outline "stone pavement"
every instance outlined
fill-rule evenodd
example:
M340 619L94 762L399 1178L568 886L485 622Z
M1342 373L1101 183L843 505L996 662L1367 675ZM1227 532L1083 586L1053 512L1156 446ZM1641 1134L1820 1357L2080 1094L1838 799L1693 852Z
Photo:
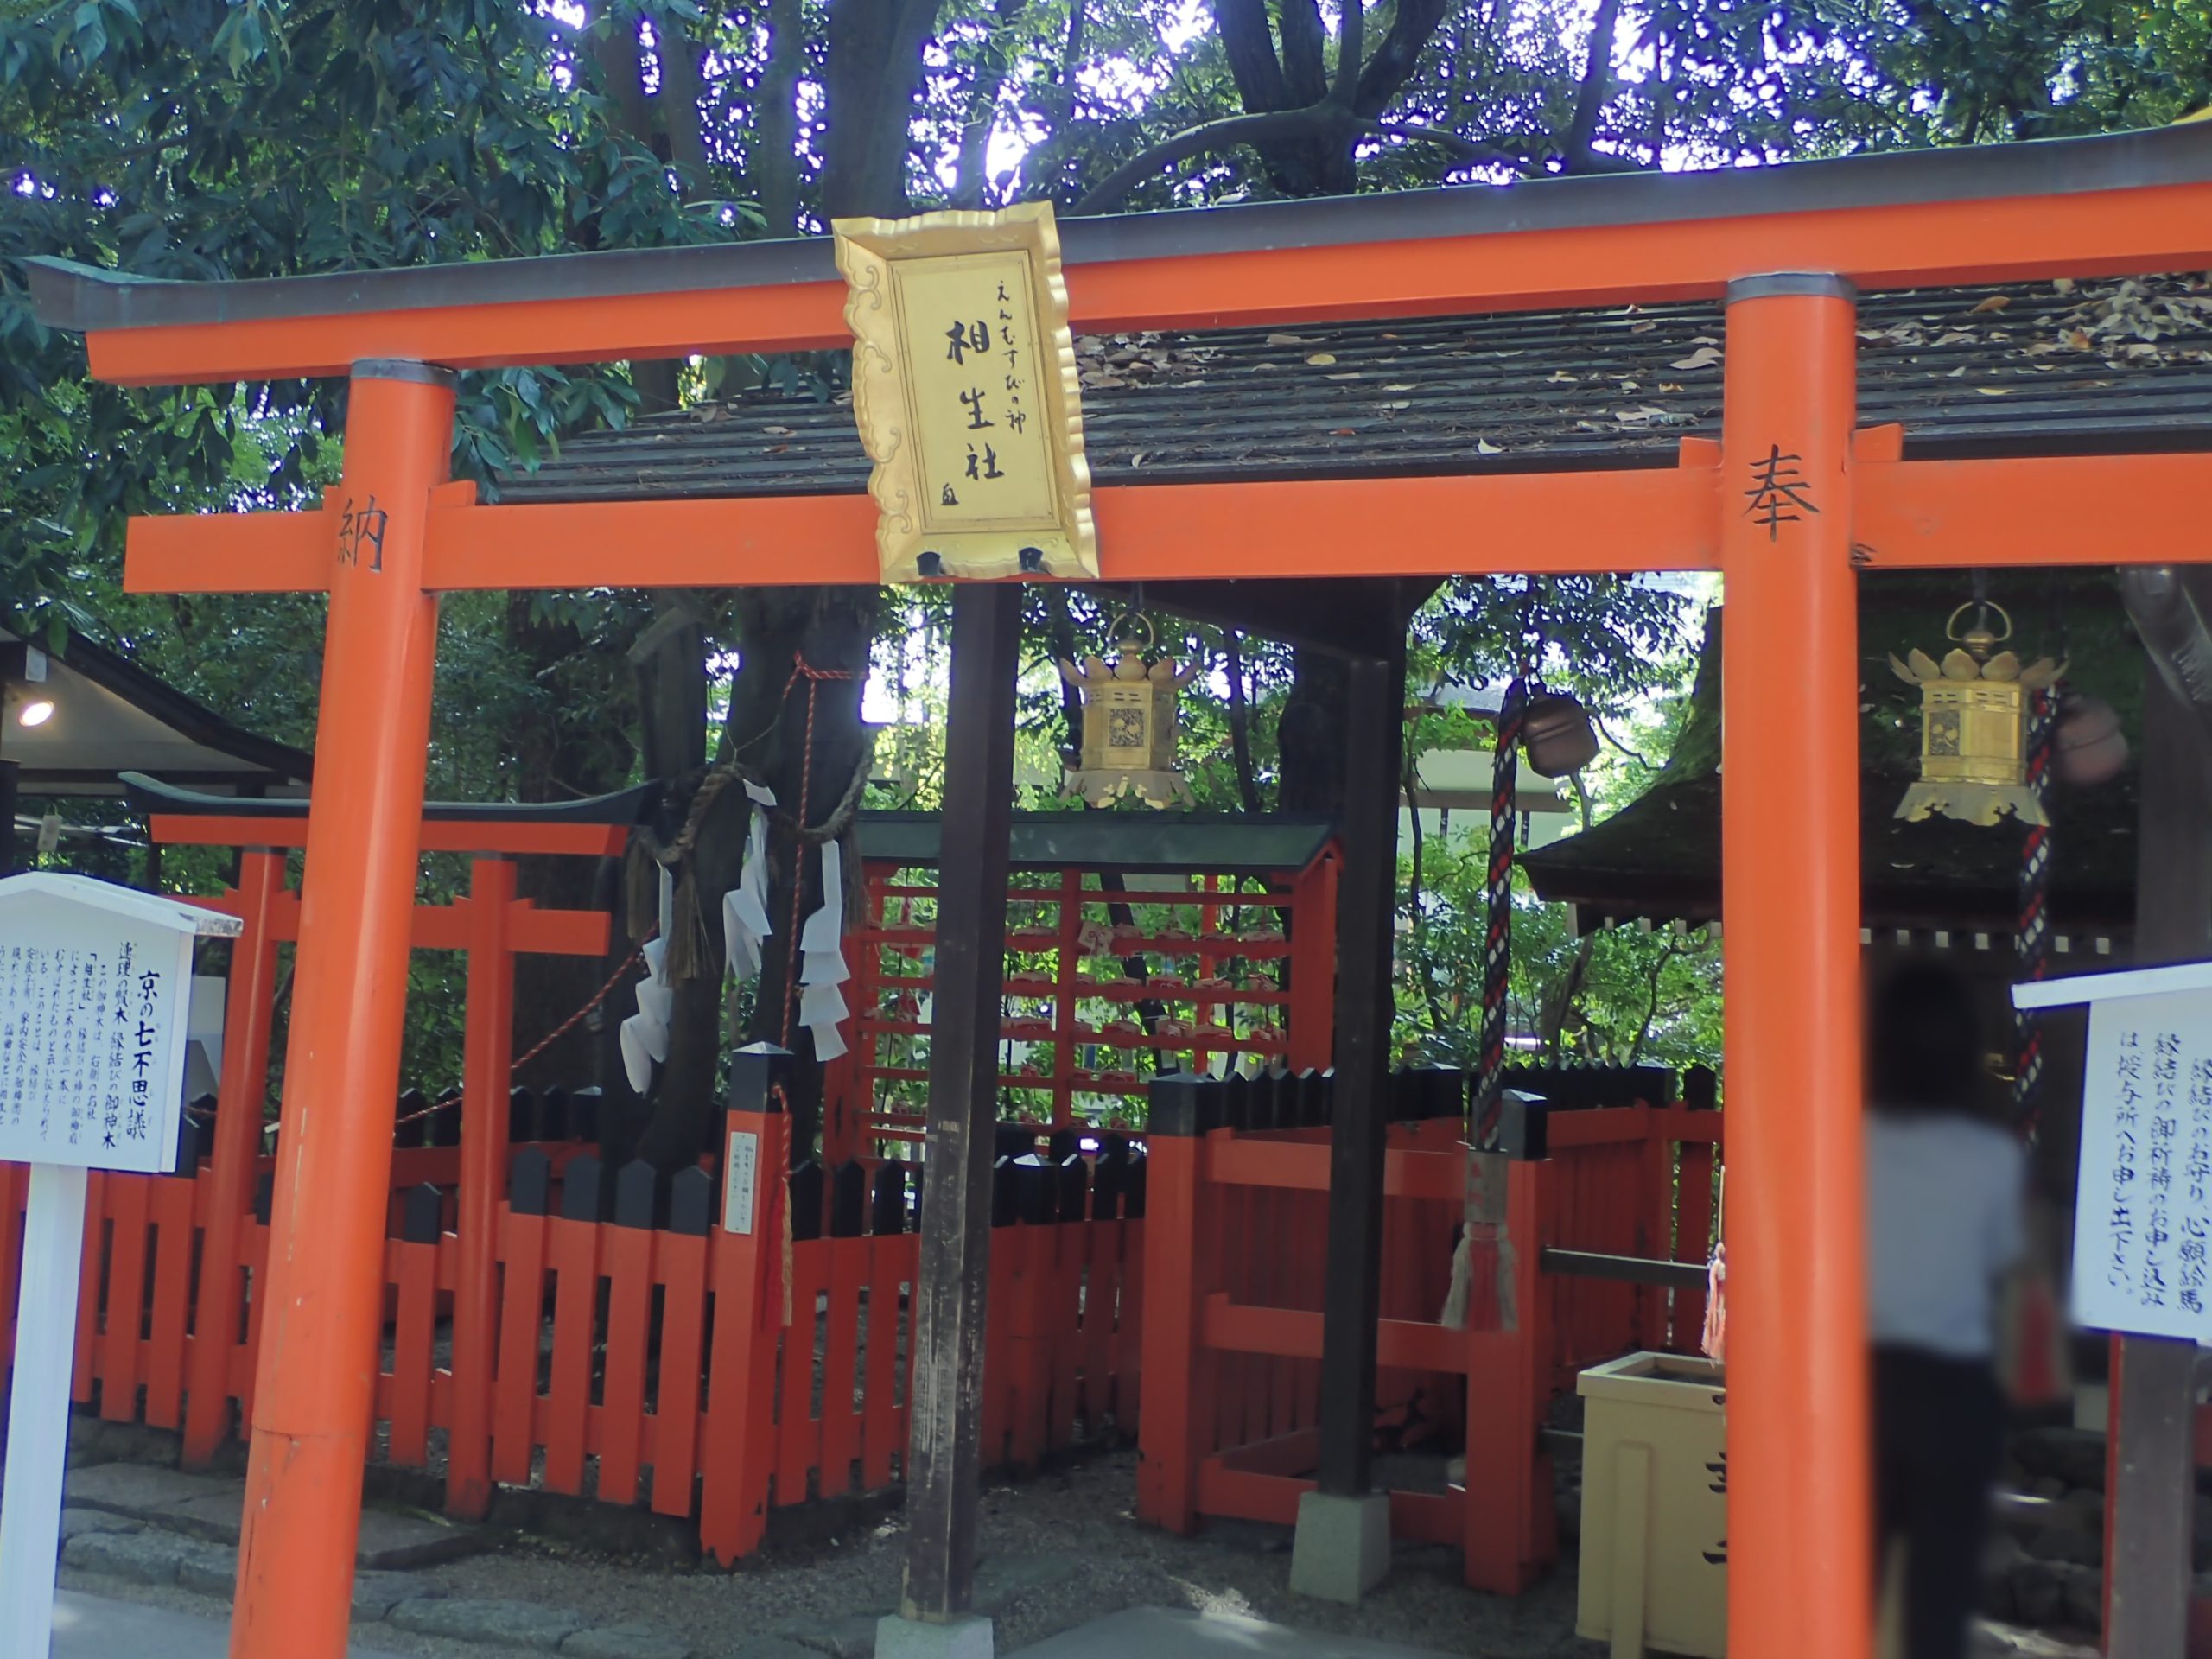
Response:
M582 1612L531 1602L452 1597L410 1571L474 1553L486 1546L480 1533L423 1515L364 1510L353 1592L353 1626L380 1621L399 1630L466 1643L561 1654L581 1659L692 1659L690 1646L649 1629L599 1625ZM243 1487L234 1480L139 1463L113 1462L72 1469L65 1480L61 1563L73 1571L228 1599L234 1590ZM92 1630L118 1632L106 1645L68 1646L57 1618L56 1656L131 1656L148 1630L165 1629L166 1616L96 1598L65 1597L64 1605L91 1609ZM196 1629L173 1645L160 1640L143 1651L199 1658ZM210 1620L187 1620L213 1633L204 1652L215 1656L227 1650L224 1627Z
M1238 1616L1145 1608L1128 1610L1022 1649L1022 1659L1125 1659L1138 1654L1145 1659L1443 1659L1433 1653L1346 1637L1313 1634Z
M228 1626L217 1621L73 1592L58 1592L54 1621L53 1659L225 1659L228 1645ZM348 1659L376 1659L354 1649Z

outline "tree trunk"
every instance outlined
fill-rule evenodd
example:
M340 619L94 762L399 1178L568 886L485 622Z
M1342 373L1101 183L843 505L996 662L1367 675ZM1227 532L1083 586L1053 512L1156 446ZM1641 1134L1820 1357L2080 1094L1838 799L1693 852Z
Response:
M631 745L619 734L624 712L620 702L572 696L563 669L594 661L574 625L533 615L533 596L518 593L509 599L506 639L535 680L550 683L557 693L544 718L526 723L513 734L517 793L527 803L567 800L618 790L629 779ZM577 1012L630 950L618 929L609 959L531 954L515 957L515 1042L524 1053ZM518 895L547 909L607 909L616 886L612 870L575 857L527 856L517 860ZM579 1024L517 1074L516 1083L540 1090L553 1086L573 1090L600 1081L604 1072L601 1052L602 1020Z
M795 232L798 196L796 93L805 51L801 0L769 0L769 56L759 90L759 155L752 168L767 236L785 237Z
M1338 813L1344 806L1345 756L1342 735L1348 718L1349 675L1344 660L1325 652L1298 646L1294 652L1294 681L1278 721L1279 775L1278 805L1286 813Z

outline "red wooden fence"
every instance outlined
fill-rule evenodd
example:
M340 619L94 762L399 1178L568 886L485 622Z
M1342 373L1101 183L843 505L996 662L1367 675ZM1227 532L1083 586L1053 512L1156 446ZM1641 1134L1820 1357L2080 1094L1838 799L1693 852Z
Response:
M1386 1199L1377 1400L1384 1427L1466 1446L1468 1474L1461 1490L1392 1491L1392 1524L1400 1535L1463 1548L1470 1583L1510 1594L1523 1588L1556 1549L1550 1471L1539 1440L1548 1410L1586 1366L1637 1348L1694 1348L1703 1316L1701 1295L1543 1274L1541 1252L1550 1248L1703 1262L1709 1250L1718 1114L1636 1107L1550 1114L1550 1157L1533 1161L1485 1160L1504 1186L1477 1227L1466 1326L1442 1325L1456 1234L1478 1193L1457 1115L1391 1125L1384 1174ZM1320 1243L1325 1237L1329 1143L1306 1104L1249 1113L1205 1084L1179 1084L1194 1097L1173 1109L1154 1093L1145 1344L1151 1403L1142 1427L1138 1515L1177 1532L1207 1515L1290 1523L1318 1458L1316 1398L1322 1338Z
M884 1488L899 1477L906 1445L910 1355L906 1313L917 1262L903 1165L801 1171L787 1182L762 1179L751 1231L728 1229L713 1176L702 1168L663 1181L639 1165L614 1175L574 1146L522 1148L498 1221L499 1308L488 1456L495 1480L700 1518L703 1547L726 1563L758 1548L770 1508ZM1002 1167L1002 1225L995 1229L985 1377L987 1463L1022 1468L1110 1425L1125 1433L1135 1424L1144 1179L1117 1140L1100 1160ZM250 1421L267 1223L250 1216L238 1232L245 1313L232 1332L194 1331L195 1245L205 1231L210 1181L196 1177L92 1177L73 1396L106 1419L179 1428L193 1351L204 1341L224 1346L226 1392ZM393 1465L432 1467L433 1431L454 1432L457 1390L477 1381L455 1371L448 1337L460 1253L450 1193L423 1185L395 1196L399 1223L386 1246L387 1313L376 1408ZM12 1313L25 1179L19 1166L0 1165L0 1306ZM781 1117L768 1112L730 1113L731 1132L755 1135L761 1171L782 1166ZM0 1360L12 1352L12 1330L0 1324Z

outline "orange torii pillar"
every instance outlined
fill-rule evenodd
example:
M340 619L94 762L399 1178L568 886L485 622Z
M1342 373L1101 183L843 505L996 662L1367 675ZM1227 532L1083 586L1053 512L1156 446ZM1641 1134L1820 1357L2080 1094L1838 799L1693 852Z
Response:
M389 1176L429 729L438 607L422 584L432 493L448 476L454 399L451 373L410 361L369 360L353 365L334 548L299 944L285 1080L287 1131L278 1141L269 1256L269 1300L258 1363L231 1647L232 1659L335 1659L346 1650L368 1427L373 1402Z
M232 1341L245 1296L240 1248L263 1129L262 1107L267 1087L278 940L275 913L284 895L286 854L256 844L242 849L237 882L229 894L243 929L232 944L225 1014L223 1061L218 1098L231 1109L217 1112L213 1130L200 1281L194 1310L195 1339L188 1352L181 1462L187 1468L207 1465L230 1432Z
M1743 279L1729 286L1719 507L1727 625L1723 637L1723 882L1726 1052L1729 1095L1727 1542L1731 1649L1753 1659L1865 1659L1871 1651L1872 1586L1864 1281L1858 704L1852 448L1855 412L1855 292L1830 275L1784 275Z

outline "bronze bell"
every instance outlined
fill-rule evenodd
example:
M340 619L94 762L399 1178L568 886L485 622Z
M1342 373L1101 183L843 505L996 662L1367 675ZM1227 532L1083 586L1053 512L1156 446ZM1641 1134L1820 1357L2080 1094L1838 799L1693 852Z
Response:
M1555 779L1580 771L1599 754L1599 740L1590 716L1576 699L1562 694L1541 693L1531 699L1524 714L1522 744L1530 768L1541 776Z

